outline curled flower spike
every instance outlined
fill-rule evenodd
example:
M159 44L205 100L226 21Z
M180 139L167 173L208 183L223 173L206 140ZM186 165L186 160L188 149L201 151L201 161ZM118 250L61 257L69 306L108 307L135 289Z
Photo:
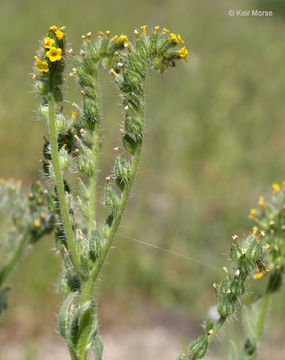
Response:
M55 41L54 39L47 37L44 39L44 46L46 49L50 49L53 45Z
M178 52L178 53L180 57L181 58L185 60L185 62L187 62L187 58L188 52L187 48L185 46L181 48Z
M37 60L36 64L34 65L36 65L39 72L42 72L47 73L49 70L48 63L44 61L38 60Z
M61 60L62 56L62 49L60 48L51 47L51 49L50 50L46 52L46 55L51 62L55 62L56 61Z

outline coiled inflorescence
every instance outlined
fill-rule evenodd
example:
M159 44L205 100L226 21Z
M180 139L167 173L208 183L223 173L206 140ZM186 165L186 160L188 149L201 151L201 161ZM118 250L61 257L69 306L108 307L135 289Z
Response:
M251 234L242 240L236 235L233 236L233 243L230 251L230 255L233 265L231 269L224 267L225 278L223 280L220 284L213 283L213 288L218 299L217 309L219 316L219 321L215 324L209 320L207 324L206 334L193 342L189 347L188 358L192 360L203 358L207 351L208 344L226 320L234 314L238 301L245 292L246 281L254 272L256 268L263 268L263 255L266 249L264 245L265 243L265 231L254 228Z
M199 338L192 343L189 347L189 351L188 358L192 360L203 358L207 351L208 344L224 322L228 318L235 312L237 300L245 293L245 283L247 278L252 274L253 278L257 280L261 279L266 274L270 274L270 276L262 305L259 302L253 305L251 313L245 308L243 312L244 321L247 332L248 339L241 354L241 359L255 358L257 350L258 339L262 332L265 315L268 307L270 295L281 288L283 280L283 273L285 262L285 181L281 185L277 183L272 183L273 195L270 202L265 201L264 196L259 196L258 207L250 210L249 219L255 222L256 226L248 237L240 241L237 235L232 236L234 241L230 253L234 266L231 271L224 267L226 277L219 285L215 284L213 285L215 292L219 299L217 307L220 318L214 326L213 322L211 329L207 331L206 335Z

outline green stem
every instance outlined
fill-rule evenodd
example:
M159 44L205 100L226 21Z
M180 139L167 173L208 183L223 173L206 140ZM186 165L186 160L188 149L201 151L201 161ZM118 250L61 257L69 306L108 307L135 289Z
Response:
M119 208L114 217L113 223L111 227L110 232L103 247L101 252L91 273L88 279L82 284L81 303L82 304L87 301L91 301L92 303L94 290L96 280L100 272L114 239L116 233L120 224L130 193L137 171L141 154L142 143L139 143L133 156L131 170L130 178L128 183L123 191ZM78 345L79 360L86 360L88 350L86 348L88 340L89 330L87 326L82 332ZM92 311L92 316L93 318L98 315Z
M141 152L141 145L139 143L133 156L133 161L132 163L130 179L124 190L121 198L121 202L119 208L116 213L108 236L100 254L92 271L90 275L90 281L95 282L98 276L103 265L107 255L113 242L114 238L120 224L130 193L135 177L138 168Z
M213 328L213 332L208 336L208 343L211 343L215 337L218 332L219 332L223 325L225 321L225 319L224 318L220 318L216 324Z
M92 161L93 161L94 174L89 180L89 208L88 229L88 236L90 239L91 232L93 227L96 214L96 199L97 177L98 160L99 144L99 129L100 119L96 119L96 124L94 128L93 139L93 144L92 149L93 157ZM98 75L97 71L94 84L96 88L95 90L96 96L96 100L99 111L99 116L101 116L101 108L100 93L98 83L99 82Z
M61 172L58 152L57 135L56 131L55 114L54 84L54 74L51 73L49 76L49 89L48 93L49 113L49 128L50 138L51 154L55 177L60 210L63 222L65 234L74 265L78 273L80 273L80 264L73 235L73 232L66 203L65 199L65 195L63 179Z
M19 243L17 245L14 252L11 255L7 261L3 266L0 271L0 286L2 285L13 268L20 258L23 252L23 250L28 240L28 239L30 232L30 227L27 227L27 228Z

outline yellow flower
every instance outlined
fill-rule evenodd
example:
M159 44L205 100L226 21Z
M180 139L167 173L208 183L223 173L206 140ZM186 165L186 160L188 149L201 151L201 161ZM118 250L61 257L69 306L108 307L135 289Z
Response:
M141 36L140 35L138 31L139 30L134 30L134 32L137 38L140 39Z
M42 198L38 198L37 202L38 204L42 204L43 201Z
M253 233L253 235L257 233L259 230L256 226L254 227L253 228L252 235Z
M257 209L253 208L250 210L250 215L255 215L257 213Z
M141 25L141 29L144 35L146 35L146 29L147 25L143 25L142 27Z
M112 37L111 40L112 41L114 41L119 37L116 35Z
M157 34L160 27L159 26L155 26L154 33L155 34Z
M45 218L45 214L43 213L41 213L40 216L43 221Z
M47 36L44 40L44 47L48 49L50 49L54 43L55 41L55 40L48 37Z
M280 191L280 185L277 183L273 183L272 186L273 192L275 193Z
M266 249L269 249L270 247L271 246L267 243L265 246Z
M88 32L86 35L88 40L91 40L92 37L91 34L92 36L91 32Z
M257 280L261 279L264 275L264 273L262 272L257 272L259 273L255 273L253 277L254 277L255 280Z
M259 206L264 208L265 207L264 200L264 196L260 196L259 199L258 204Z
M34 220L34 227L35 227L39 228L40 226L41 225L39 220Z
M58 29L57 26L53 25L54 26L50 26L50 31L54 33L56 33L54 32Z
M55 33L57 37L58 40L61 41L65 34L63 34L65 33L59 30L56 30Z
M114 69L112 68L110 71L111 74L115 76L117 76L118 75Z
M51 47L51 49L50 50L46 52L46 55L51 62L55 62L56 61L61 60L62 56L62 49L60 48Z
M103 36L103 32L102 31L98 31L98 34L97 32L98 37L102 37Z
M170 31L166 28L162 28L164 29L162 31L164 35L165 35Z
M126 35L122 34L120 36L116 38L116 42L118 43L122 43L124 44L129 43L128 37Z
M178 52L179 56L187 62L187 58L188 52L187 48L185 46L181 48Z
M177 41L175 42L179 41L177 39L177 35L174 33L170 33L169 36L169 40L172 41Z
M63 27L59 28L60 31L65 33L66 27L65 26L61 26Z
M108 39L110 36L110 30L108 30L105 32L105 35Z
M182 39L180 34L177 34L177 42L180 43L184 43L184 41Z
M35 65L36 65L39 72L45 72L47 73L49 71L48 64L47 62L39 60L37 60Z

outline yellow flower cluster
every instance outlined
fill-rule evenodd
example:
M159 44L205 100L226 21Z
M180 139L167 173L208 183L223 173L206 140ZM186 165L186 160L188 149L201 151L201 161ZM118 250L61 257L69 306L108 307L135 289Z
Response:
M176 41L178 43L184 43L184 41L182 39L180 34L170 33L169 36L169 41Z
M57 26L53 25L54 26L50 26L50 31L54 33L56 36L59 42L60 41L63 39L63 38L65 34L65 30L66 28L67 27L63 26L62 27L58 29Z
M127 36L123 34L120 35L120 36L116 38L116 42L119 43L127 44L131 42L129 41Z
M52 62L58 61L62 59L62 49L54 46L55 42L55 39L51 37L47 37L45 38L44 39L44 47L46 50L46 54L45 54L49 61ZM49 66L47 61L40 60L36 55L34 58L36 62L35 64L39 72L45 73L49 72ZM50 32L54 34L55 34L57 41L61 41L65 35L65 26L60 27L62 28L57 28L57 26L53 25L54 26L50 26Z

